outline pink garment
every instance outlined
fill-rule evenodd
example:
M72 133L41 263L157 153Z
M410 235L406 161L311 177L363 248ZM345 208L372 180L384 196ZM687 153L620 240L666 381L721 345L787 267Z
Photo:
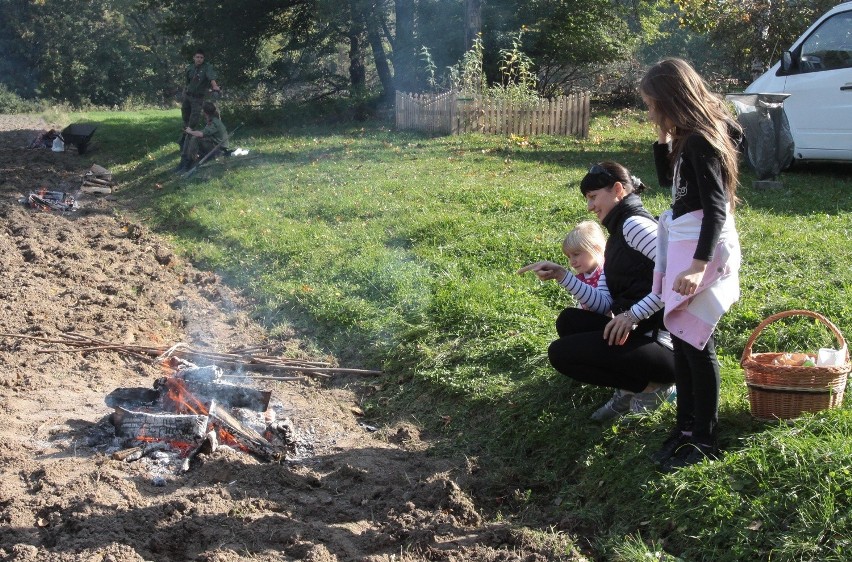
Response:
M601 274L603 270L603 266L599 265L591 274L587 274L581 273L575 274L575 277L582 282L591 286L592 287L597 288ZM582 304L578 304L578 307L585 310L589 310L588 306Z
M740 247L732 215L728 215L712 259L708 264L702 281L694 295L684 296L673 291L671 282L666 279L672 279L691 265L703 216L703 211L692 212L673 220L670 209L660 217L658 229L657 261L655 267L652 291L661 297L665 304L664 315L664 324L671 333L698 349L703 349L721 317L740 296L738 273L741 261Z
M598 266L591 274L576 274L575 276L581 281L593 287L597 288L600 277L603 270L602 266Z

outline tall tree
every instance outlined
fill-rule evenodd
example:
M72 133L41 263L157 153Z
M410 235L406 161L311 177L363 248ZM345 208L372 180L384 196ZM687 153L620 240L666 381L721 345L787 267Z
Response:
M415 42L414 27L415 6L413 0L394 0L396 31L393 44L394 48L394 64L396 88L402 91L411 92L416 90L416 68L417 46Z
M135 0L41 0L37 2L18 0L5 0L0 6L0 36L6 37L1 58L10 57L33 84L31 94L77 104L91 102L101 105L121 104L130 96L152 101L162 96L167 76L171 71L164 53L168 46L164 36L155 33L155 25L141 29L133 22L150 21L154 15L139 9Z
M730 74L732 70L744 78L749 75L754 59L768 65L778 59L782 50L786 48L821 14L837 4L837 0L718 0L711 2L700 0L675 0L681 11L681 24L698 33L707 35L716 52L715 62L722 72Z
M488 3L484 6L483 26L490 31L486 35L486 52L496 53L493 43L500 48L509 48L512 33L525 29L523 50L535 61L539 75L539 89L546 95L556 94L568 89L581 78L586 78L599 66L624 58L629 52L636 37L629 32L621 6L611 0L502 0L502 2Z
M367 36L371 49L377 74L382 85L384 99L390 99L394 91L394 82L391 70L389 66L385 50L382 33L382 13L376 10L370 10L364 14Z
M363 32L363 24L360 15L357 0L350 0L349 4L350 12L350 17L347 35L349 42L349 73L352 89L352 93L360 96L364 90L365 82L365 71L361 43L361 36Z
M473 46L474 42L481 32L482 28L482 13L481 15L482 4L482 0L465 0L465 8L464 49L468 50Z

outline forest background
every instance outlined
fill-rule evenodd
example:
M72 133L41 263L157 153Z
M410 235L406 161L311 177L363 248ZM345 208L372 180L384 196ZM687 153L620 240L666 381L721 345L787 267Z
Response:
M391 98L394 90L413 92L450 88L464 54L481 37L484 74L491 83L507 79L500 69L504 51L523 52L534 67L536 90L546 97L583 89L613 96L616 101L635 102L635 82L644 65L666 55L679 55L691 60L708 77L734 90L750 80L753 62L766 67L816 17L837 2L827 0L774 2L767 0L704 2L700 0L345 0L225 1L192 6L173 0L1 0L0 5L0 110L9 113L28 109L35 100L85 107L125 108L174 104L182 86L181 72L197 48L205 49L232 101L260 108L293 102L353 100L370 109Z

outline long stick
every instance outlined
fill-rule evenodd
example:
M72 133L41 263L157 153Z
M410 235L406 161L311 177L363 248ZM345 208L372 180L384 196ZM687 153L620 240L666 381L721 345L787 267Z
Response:
M204 359L223 366L259 371L281 370L298 372L317 377L328 378L334 373L373 375L382 375L383 371L335 367L323 362L315 362L297 359L288 359L270 356L253 356L249 354L222 353L218 352L195 350L182 342L175 346L171 354L179 357ZM165 352L162 348L125 344L112 343L96 337L72 332L62 334L63 339L20 334L0 333L0 337L9 337L37 341L43 343L65 344L73 349L49 350L40 348L37 353L77 353L99 351L113 351L128 354L151 363Z
M185 179L191 176L195 171L199 167L222 146L225 142L230 140L237 130L242 127L244 123L241 123L236 127L228 134L228 138L224 139L220 142L210 151L194 166L183 175L184 180Z
M221 378L226 378L243 379L243 378L255 380L264 380L287 381L300 381L311 380L305 377L284 377L272 376L250 375L221 375Z

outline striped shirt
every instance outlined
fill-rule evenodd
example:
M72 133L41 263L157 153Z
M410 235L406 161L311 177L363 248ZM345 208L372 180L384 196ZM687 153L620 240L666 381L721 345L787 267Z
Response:
M606 283L606 277L603 272L598 280L597 287L593 287L583 282L569 272L560 284L572 295L583 308L602 314L610 314L613 300ZM657 224L654 220L639 216L630 216L624 221L623 230L625 240L630 247L638 251L652 261L656 260L657 240ZM663 301L656 295L650 293L631 307L630 311L637 321L647 318L663 308Z

